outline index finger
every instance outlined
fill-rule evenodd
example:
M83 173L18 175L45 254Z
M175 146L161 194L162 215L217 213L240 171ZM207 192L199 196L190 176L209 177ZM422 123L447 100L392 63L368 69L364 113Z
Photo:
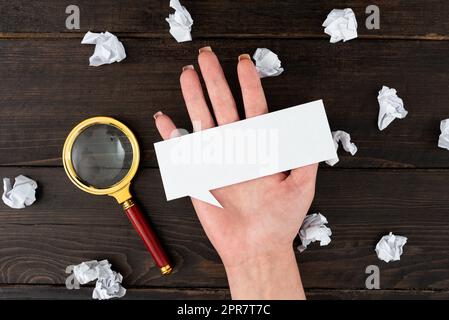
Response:
M253 62L248 54L243 54L238 57L239 62L237 68L239 80L242 92L243 99L246 118L254 117L268 112L268 108L267 103L264 92L261 82L260 77L257 71Z

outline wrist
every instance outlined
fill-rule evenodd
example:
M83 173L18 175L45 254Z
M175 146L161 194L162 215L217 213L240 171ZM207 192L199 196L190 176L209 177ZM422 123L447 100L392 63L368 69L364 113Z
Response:
M232 297L234 299L305 299L296 259L292 246L272 251L255 254L251 254L232 263L228 262L225 266Z

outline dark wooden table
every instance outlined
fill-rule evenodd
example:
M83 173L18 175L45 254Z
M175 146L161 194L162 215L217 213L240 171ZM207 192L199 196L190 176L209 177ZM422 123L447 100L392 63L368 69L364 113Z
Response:
M394 298L449 298L449 152L438 148L439 121L449 117L449 3L443 0L375 1L381 11L381 30L366 30L364 9L373 1L217 1L182 1L194 18L193 42L178 44L169 34L165 18L169 12L168 0L92 1L76 0L81 10L81 30L70 31L65 28L65 9L71 2L56 0L36 1L0 0L0 178L26 174L39 182L38 201L27 209L17 211L0 204L0 298L90 298L92 287L73 291L65 289L65 266L92 259L109 259L116 270L124 274L124 286L129 288L126 298L158 299L163 298L229 298L225 274L219 258L206 237L187 198L166 203L152 143L160 140L151 116L160 109L172 116L180 127L190 128L178 81L182 66L196 62L198 48L209 44L220 57L231 85L240 101L235 68L237 55L252 52L258 47L267 47L278 53L286 70L280 77L264 79L263 83L272 111L318 99L324 99L331 127L348 131L359 148L355 158L341 152L341 162L334 169L324 166L319 170L317 192L311 212L322 212L328 219L333 232L331 245L325 247L313 246L297 257L309 299ZM134 188L137 197L159 232L176 264L175 273L169 277L161 276L126 217L112 198L91 196L75 188L65 176L61 161L62 145L70 129L81 120L96 115L114 116L125 122L135 131L142 146L143 160ZM115 32L125 45L128 56L122 63L96 68L87 66L94 47L79 44L87 30ZM359 38L348 43L330 44L321 26L327 14L335 7L354 9L359 20ZM406 119L396 121L382 133L377 128L377 93L383 84L396 88L406 104L409 114ZM408 240L401 261L387 264L377 259L374 247L379 238L390 231L407 236ZM379 265L381 276L381 290L365 290L366 266Z

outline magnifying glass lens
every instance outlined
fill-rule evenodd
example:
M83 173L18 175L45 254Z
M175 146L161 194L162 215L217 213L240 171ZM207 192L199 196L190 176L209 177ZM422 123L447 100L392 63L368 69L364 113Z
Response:
M73 166L79 179L84 183L98 189L107 189L121 181L127 174L132 166L133 156L132 144L125 134L115 126L104 124L95 124L87 128L78 135L72 147L71 156Z

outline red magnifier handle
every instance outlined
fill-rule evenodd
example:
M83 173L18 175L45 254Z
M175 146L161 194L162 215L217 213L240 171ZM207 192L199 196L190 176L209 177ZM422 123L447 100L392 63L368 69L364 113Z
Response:
M162 274L167 275L172 272L172 268L169 261L167 256L162 246L139 207L131 200L128 200L123 203L123 208L132 224L144 243L154 260L156 265L160 268Z

